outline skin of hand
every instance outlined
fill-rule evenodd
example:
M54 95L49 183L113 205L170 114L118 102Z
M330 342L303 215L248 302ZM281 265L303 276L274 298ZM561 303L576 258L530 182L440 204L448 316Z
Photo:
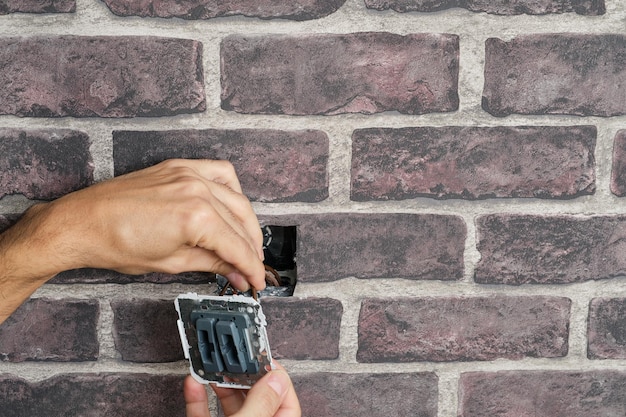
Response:
M245 291L251 285L260 290L265 287L261 228L249 200L244 196L233 166L228 161L188 160L169 160L154 166L105 181L47 203L36 204L12 227L0 235L0 324L41 285L61 271L86 267L109 269L128 274L140 274L150 272L180 273L187 271L215 272L227 277L236 288Z
M300 405L292 383L284 368L275 362L277 368L264 376L248 391L237 389L216 387L211 385L219 400L225 415L229 417L301 417ZM208 399L204 385L198 383L189 375L184 381L184 393L187 417L211 417L208 408Z

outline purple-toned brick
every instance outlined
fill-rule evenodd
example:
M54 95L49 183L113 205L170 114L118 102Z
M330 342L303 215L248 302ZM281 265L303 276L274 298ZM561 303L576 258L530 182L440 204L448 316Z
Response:
M557 13L575 12L582 15L600 15L606 12L604 0L491 0L487 1L482 0L364 0L368 9L385 10L391 9L398 12L433 12L457 7L464 8L473 12L484 12L499 15L513 15L524 14L539 15Z
M215 275L211 273L199 272L189 272L177 274L155 273L151 273L139 275L128 275L109 270L88 268L65 271L59 274L49 281L51 284L78 284L82 283L95 284L120 284L143 283L166 284L176 283L191 284L205 284L211 282L216 282Z
M208 19L217 17L239 15L263 18L282 18L300 21L321 18L335 12L344 4L346 0L293 0L286 2L278 2L274 0L232 0L228 1L206 0L181 0L174 2L151 0L140 2L129 0L103 0L114 14L121 16L163 17L166 18L177 17L185 19Z
M475 281L481 283L518 285L531 283L548 284L572 283L610 278L626 273L625 243L626 229L626 216L592 216L586 217L498 214L479 217L477 221L478 249L482 255L475 272Z
M441 34L410 34L405 36L382 32L362 32L364 33L255 36L232 35L224 39L221 46L222 109L244 113L305 115L331 115L345 113L363 113L368 114L389 111L411 114L455 111L458 107L459 39L457 35Z
M594 151L596 139L596 128L592 126L568 127L443 127L375 128L354 130L352 141L352 176L351 199L356 201L379 200L398 200L419 197L480 199L494 197L572 198L581 195L592 194L595 190L595 164Z
M0 325L0 360L13 362L32 361L55 361L60 362L97 360L99 353L99 347L97 331L99 315L99 303L95 300L86 300L66 299L56 300L44 298L29 299L13 313L5 322Z
M364 417L416 416L425 417L437 417L438 391L438 379L435 373L380 373L374 374L328 373L292 374L293 382L301 404L303 417Z
M587 116L613 116L626 114L626 35L614 34L534 34L520 36L507 42L496 38L486 40L485 79L483 94L483 108L494 116L505 116L511 114L563 114Z
M267 331L273 357L300 360L326 360L337 359L339 355L339 344L340 328L343 311L341 301L325 298L300 298L263 297L262 306L268 322Z
M39 14L46 13L73 13L76 9L76 4L75 0L0 0L0 15L15 13L35 13Z
M0 129L0 198L6 195L21 194L31 199L49 200L57 198L65 194L87 186L93 183L93 173L94 167L89 149L90 143L89 137L83 132L62 129L36 130Z
M66 417L70 416L145 417L165 416L172 417L185 417L185 404L183 396L183 375L154 375L130 373L119 374L107 373L105 374L74 374L60 375L38 382L30 382L10 374L0 374L0 409L3 417Z
M178 317L172 300L130 299L117 299L110 302L114 313L113 334L116 348L120 353L123 360L135 362L171 362L184 359L176 322Z
M626 130L619 130L614 140L613 153L613 160L611 176L611 182L610 187L612 192L616 195L620 197L626 196Z
M0 39L0 82L0 114L41 117L96 117L168 116L183 113L193 113L206 110L202 63L202 43L193 40L153 37L109 36L93 37L71 36L40 36L36 37L7 37Z
M526 357L554 358L566 356L568 349L569 316L571 301L565 298L551 297L509 297L496 295L488 297L472 297L368 299L363 301L359 317L357 361L369 363L385 362L494 360L500 358L517 360Z
M425 280L457 280L463 276L464 266L463 254L465 246L466 228L464 221L458 216L427 214L391 214L330 213L315 215L260 216L262 225L297 226L297 262L299 282L328 282L347 277L366 278L379 278L388 277Z
M113 150L116 175L146 167L171 158L214 159L229 160L236 169L244 192L251 200L265 202L288 202L292 201L317 202L328 198L328 179L327 166L329 151L329 141L325 132L314 130L288 131L257 129L218 130L204 130L150 131L146 132L118 131L113 132Z
M590 301L588 323L588 357L591 359L626 359L626 298L595 298Z
M563 416L572 417L607 416L626 416L626 372L600 371L586 372L546 371L506 371L486 373L476 372L462 374L459 385L459 417L501 417L522 416L545 417Z

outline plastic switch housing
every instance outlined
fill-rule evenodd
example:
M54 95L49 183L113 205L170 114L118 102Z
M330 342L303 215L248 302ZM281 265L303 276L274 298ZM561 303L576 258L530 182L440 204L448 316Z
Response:
M252 298L240 295L226 296L201 296L194 293L180 294L175 301L176 309L179 315L178 326L185 357L190 363L190 372L195 379L202 383L213 383L219 386L242 388L249 388L259 379L272 368L271 356L266 331L266 320L259 303Z

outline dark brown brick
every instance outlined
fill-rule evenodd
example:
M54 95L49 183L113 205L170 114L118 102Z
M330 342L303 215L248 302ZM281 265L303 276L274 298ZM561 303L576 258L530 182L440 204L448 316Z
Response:
M564 357L568 350L569 316L571 301L565 298L549 297L514 297L492 296L488 297L475 297L370 299L363 301L359 318L359 345L357 356L358 362L467 361L471 360L520 359L527 357Z
M185 359L182 349L176 322L178 317L175 309L173 300L163 300L135 299L117 299L110 302L114 313L113 334L116 348L120 353L123 360L137 362L171 362Z
M268 322L267 330L273 357L278 359L315 360L324 360L337 359L339 355L339 344L340 328L343 311L341 301L325 298L300 298L263 297L262 306Z
M595 298L590 302L588 324L588 357L591 359L626 359L626 298Z
M291 19L300 21L320 18L335 12L344 4L346 0L292 0L288 2L277 2L273 0L232 0L228 1L206 0L181 0L174 2L165 2L154 0L140 2L129 0L103 0L114 14L121 16L163 17L167 18L176 17L187 19L209 19L214 17L240 15L264 18L280 18Z
M389 111L411 114L454 111L458 108L459 37L455 35L441 34L410 34L405 36L389 33L366 32L364 33L257 36L229 36L221 44L222 77L222 109L245 113L302 115L356 113L368 114Z
M375 374L325 373L292 375L293 382L301 404L303 417L364 417L416 416L423 417L437 417L438 389L438 377L433 373L381 373Z
M369 9L384 10L391 9L398 12L431 12L460 7L475 12L484 12L499 15L515 15L522 14L541 15L545 14L575 12L582 15L600 15L606 12L604 0L517 0L513 1L507 0L440 0L436 1L428 0L365 0L365 4Z
M115 37L44 36L40 37L7 37L0 39L0 84L4 86L0 91L0 113L21 116L50 117L72 116L77 117L111 117L166 116L205 110L205 100L202 61L202 44L194 40L152 37Z
M563 216L544 216L500 214L480 217L477 221L478 235L478 249L482 255L475 272L475 281L480 283L517 285L530 283L551 284L571 283L610 278L624 274L626 270L624 239L626 235L626 216L595 216L585 217Z
M0 374L0 409L3 417L66 417L70 416L145 417L165 416L172 417L185 417L185 405L183 397L183 375L155 375L128 373L126 374L82 374L60 375L38 382L30 382L12 375Z
M128 275L109 270L88 268L65 271L59 274L48 282L55 284L77 284L81 283L94 284L120 284L143 283L166 284L176 283L191 284L203 284L216 281L215 275L210 273L200 272L188 272L179 274L151 273L140 275Z
M355 130L353 134L351 199L356 201L379 200L397 200L419 197L479 199L493 197L518 197L569 198L593 193L595 189L595 156L596 128L592 126L565 127L414 127L397 129L377 128Z
M94 168L89 148L90 140L85 133L76 131L55 129L49 130L32 130L4 129L0 128L0 198L6 195L21 194L31 199L50 200L84 187L93 183L93 172Z
M492 37L486 41L485 80L483 95L483 108L494 116L504 116L515 113L522 114L565 114L587 116L613 116L626 114L626 35L614 34L595 35L589 34L535 34L520 36L507 42Z
M620 197L626 196L626 130L619 130L614 140L613 155L613 162L611 176L611 183L610 187L612 192L616 195Z
M297 226L297 265L299 282L328 282L346 277L369 278L391 277L428 280L456 280L463 276L464 264L463 257L467 227L459 216L420 214L396 214L329 213L316 215L260 216L262 225Z
M245 193L251 200L265 202L288 202L292 201L317 202L328 198L328 178L327 167L329 148L328 136L323 132L314 130L291 131L246 129L230 130L186 130L151 132L118 131L113 133L113 149L115 165L115 176L155 164L169 158L224 159L233 163Z
M44 298L29 299L11 315L5 322L0 325L0 360L19 362L30 360L35 361L55 361L60 362L97 360L99 353L99 346L97 332L99 313L99 303L95 300L86 300L66 299L56 300Z
M19 12L20 13L73 13L76 9L76 4L75 0L0 0L0 15Z
M540 371L530 372L502 371L503 372L485 373L479 372L462 374L460 379L459 408L459 417L495 417L518 416L549 417L559 416L576 417L603 416L621 416L626 414L626 373L611 371L576 372Z

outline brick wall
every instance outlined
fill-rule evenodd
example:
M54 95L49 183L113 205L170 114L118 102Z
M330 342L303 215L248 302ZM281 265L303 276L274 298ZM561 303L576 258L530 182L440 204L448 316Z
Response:
M92 183L172 157L219 158L232 160L263 224L298 226L298 283L294 297L264 299L274 353L292 373L306 416L609 416L626 414L626 180L626 2L620 0L425 1L421 0L249 0L174 2L115 0L0 0L0 227L5 228L35 200L48 200ZM126 276L107 271L66 271L42 288L0 328L0 415L5 416L183 416L182 378L186 371L174 323L173 297L184 291L211 292L215 287L204 274Z

